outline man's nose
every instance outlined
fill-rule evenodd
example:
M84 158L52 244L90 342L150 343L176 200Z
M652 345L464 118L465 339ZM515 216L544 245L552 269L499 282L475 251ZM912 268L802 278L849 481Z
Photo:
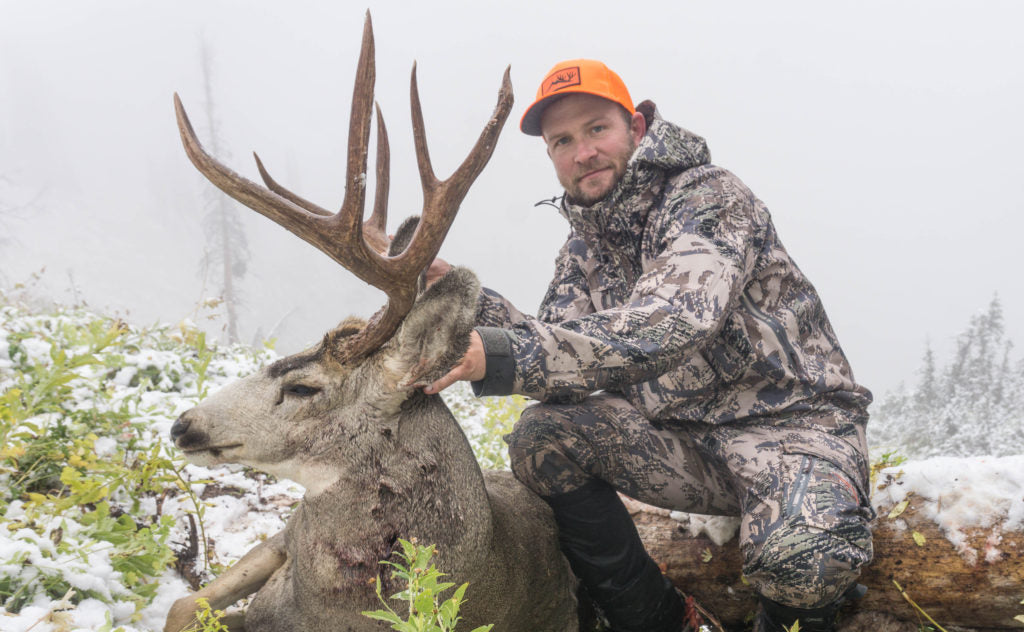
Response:
M591 160L597 153L595 146L591 142L584 140L577 142L575 159L577 163L583 164Z

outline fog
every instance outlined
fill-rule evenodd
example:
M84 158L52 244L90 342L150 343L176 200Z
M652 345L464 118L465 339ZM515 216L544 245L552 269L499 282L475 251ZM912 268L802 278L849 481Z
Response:
M547 69L561 58L601 58L625 79L635 100L654 99L663 116L707 138L714 162L737 173L770 208L784 244L818 289L859 379L879 394L913 377L926 343L947 354L956 333L998 293L1012 338L1024 342L1024 286L1019 279L1024 183L1024 38L1020 37L1024 6L1018 2L799 2L497 3L446 1L371 4L377 51L377 97L389 126L392 152L391 227L421 207L409 121L408 75L415 59L431 153L438 176L445 177L460 163L493 110L502 72L510 64L517 102L490 164L467 196L441 256L474 269L484 282L532 313L544 292L567 225L552 207L534 204L561 192L539 140L518 133L517 121ZM347 2L185 1L0 1L0 284L20 283L45 267L35 292L121 314L140 324L191 317L217 333L224 320L206 320L198 302L219 292L217 281L200 277L207 184L184 156L174 121L172 94L178 91L203 141L208 140L200 49L208 48L221 160L255 180L253 149L282 184L327 208L337 208L343 196L347 119L365 5ZM244 208L240 211L251 254L241 286L240 334L243 340L274 333L281 352L298 351L348 314L370 315L385 300L323 255L272 222Z

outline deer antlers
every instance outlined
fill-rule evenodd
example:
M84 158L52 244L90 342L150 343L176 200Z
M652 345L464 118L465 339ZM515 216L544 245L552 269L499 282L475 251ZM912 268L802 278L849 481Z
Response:
M377 186L373 211L369 219L363 222L366 170L375 75L372 24L367 11L355 83L350 120L345 195L340 211L333 214L289 191L272 179L257 155L253 154L266 188L243 177L209 155L198 140L177 94L174 98L178 126L186 153L198 170L221 190L312 244L362 280L386 292L389 300L357 335L347 338L343 347L334 350L340 362L358 359L380 347L394 334L415 301L417 276L434 260L465 195L490 158L513 101L509 70L505 71L494 112L467 158L447 180L439 181L434 174L428 152L414 63L411 82L412 127L424 199L422 217L411 241L402 253L389 257L383 254L389 242L385 230L389 175L389 149L385 125L377 106Z

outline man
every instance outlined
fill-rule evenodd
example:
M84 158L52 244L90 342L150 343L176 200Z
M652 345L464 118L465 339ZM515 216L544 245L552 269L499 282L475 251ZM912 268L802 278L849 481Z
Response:
M800 631L833 630L838 605L856 591L859 570L872 557L865 432L870 393L856 383L816 292L780 244L766 207L731 173L712 164L704 139L661 119L650 101L635 107L622 80L599 61L573 59L554 66L520 121L523 133L542 137L565 193L560 210L572 226L537 318L526 317L490 289L482 292L477 327L463 362L426 391L436 392L461 379L472 380L478 395L522 394L543 402L527 409L507 439L514 475L551 505L560 531L560 541L572 568L616 631L685 630L683 600L646 553L616 491L658 506L697 513L741 516L740 541L745 575L761 597L756 629L778 631L800 620Z

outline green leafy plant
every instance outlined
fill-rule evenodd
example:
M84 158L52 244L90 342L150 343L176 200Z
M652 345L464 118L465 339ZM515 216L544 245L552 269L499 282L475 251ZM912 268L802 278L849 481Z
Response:
M529 402L527 398L517 395L486 398L480 425L481 431L472 436L475 456L483 469L509 469L508 450L502 437L512 431L514 425Z
M211 608L209 601L205 598L199 598L195 601L200 607L196 614L197 623L191 627L187 628L185 632L230 632L229 628L222 622L225 612L221 610L215 610Z
M887 468L901 465L907 461L907 458L899 453L896 449L884 452L871 462L870 473L870 483L874 487L878 473Z
M455 583L440 581L444 576L431 561L437 551L435 545L423 546L418 544L414 538L410 541L398 539L402 550L395 553L401 561L382 561L381 564L391 567L391 577L404 583L405 589L390 596L391 600L408 601L407 613L399 615L383 596L380 581L375 582L377 596L385 609L361 612L365 617L390 623L392 629L401 632L452 632L460 619L459 612L468 583L460 585L449 598L443 599L441 595L453 587ZM494 625L476 627L472 632L488 632Z
M208 381L208 374L210 363L214 356L214 350L206 344L206 333L193 329L183 329L185 342L194 348L194 354L186 362L186 366L195 373L195 389L197 401L204 399L208 393L209 386Z

